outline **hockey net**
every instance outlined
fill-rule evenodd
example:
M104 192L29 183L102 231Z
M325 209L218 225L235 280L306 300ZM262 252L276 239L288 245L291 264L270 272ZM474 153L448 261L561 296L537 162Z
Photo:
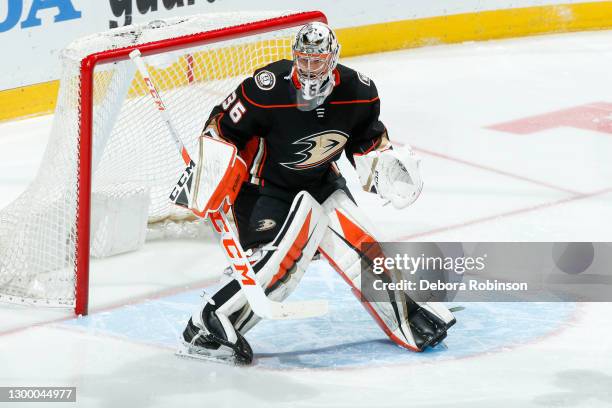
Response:
M189 150L193 152L204 123L213 107L222 101L242 80L256 69L278 59L291 58L291 42L300 26L310 21L325 21L325 16L319 12L292 13L251 12L211 14L166 20L111 30L75 41L62 54L62 77L51 135L41 166L35 179L25 192L0 212L0 301L49 306L74 307L77 314L86 314L88 299L89 257L104 257L139 249L146 240L166 236L197 235L197 221L186 211L170 204L168 197L184 166L162 121L147 95L147 89L128 55L135 47L141 51L179 132Z

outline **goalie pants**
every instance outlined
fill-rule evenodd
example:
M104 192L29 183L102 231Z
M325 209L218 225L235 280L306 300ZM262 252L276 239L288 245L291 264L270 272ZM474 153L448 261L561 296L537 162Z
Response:
M279 232L299 191L292 192L269 184L263 187L248 183L244 183L232 209L238 230L239 239L242 246L245 250L255 248L260 245L272 242ZM337 190L342 190L353 200L352 196L346 185L344 177L329 173L326 182L306 190L318 203L322 203Z

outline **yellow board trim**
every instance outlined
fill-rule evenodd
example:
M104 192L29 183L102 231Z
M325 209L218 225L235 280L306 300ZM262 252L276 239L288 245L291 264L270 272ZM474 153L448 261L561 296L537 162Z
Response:
M541 34L604 29L612 29L612 2L585 3L508 9L459 14L401 21L338 29L337 33L342 47L342 57L347 57L380 52L434 45L517 37ZM0 121L23 118L53 113L60 81L52 81L0 92Z
M53 81L2 91L0 93L0 122L12 119L21 118L25 118L47 114L54 112L59 86L59 81Z
M526 36L539 34L604 29L612 28L612 2L598 2L596 3L586 3L497 10L435 17L370 25L359 27L338 29L337 33L343 50L342 56L346 57L395 50L468 41L488 40Z

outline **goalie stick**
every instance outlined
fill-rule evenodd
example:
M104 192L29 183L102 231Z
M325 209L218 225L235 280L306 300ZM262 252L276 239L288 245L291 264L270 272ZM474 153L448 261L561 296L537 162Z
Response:
M198 216L208 218L215 234L218 238L224 254L232 269L234 279L238 281L254 313L262 318L275 319L297 319L321 316L327 313L328 307L327 301L321 300L282 303L270 300L265 294L263 288L258 282L254 271L229 223L227 216L223 209L225 200L218 209L211 213L201 214L192 210ZM176 129L156 87L153 82L139 50L137 49L128 54L137 67L149 90L150 96L169 132L186 166L187 166L181 177L181 183L189 182L196 164L191 158ZM171 198L176 203L176 195L173 191Z

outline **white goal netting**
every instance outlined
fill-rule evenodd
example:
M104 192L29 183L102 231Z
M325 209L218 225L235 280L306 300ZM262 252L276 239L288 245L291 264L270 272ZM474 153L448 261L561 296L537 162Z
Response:
M79 171L91 165L91 216L89 220L90 256L102 257L138 249L146 239L197 233L189 213L170 204L168 197L184 166L165 127L147 94L146 88L130 59L95 65L93 94L84 93L80 75L81 61L90 54L159 41L281 16L289 13L250 12L246 13L212 14L167 20L116 29L74 41L62 54L63 72L51 136L37 177L23 194L0 212L0 301L70 307L75 305L76 247L79 234L86 233L77 228L77 219L89 216L79 209ZM194 151L196 141L213 106L221 102L242 80L256 69L275 60L291 57L290 46L298 27L277 29L272 26L267 32L196 46L186 43L169 51L160 46L159 53L145 58L153 78L188 149ZM79 158L81 98L89 98L93 104L92 157L90 164Z

